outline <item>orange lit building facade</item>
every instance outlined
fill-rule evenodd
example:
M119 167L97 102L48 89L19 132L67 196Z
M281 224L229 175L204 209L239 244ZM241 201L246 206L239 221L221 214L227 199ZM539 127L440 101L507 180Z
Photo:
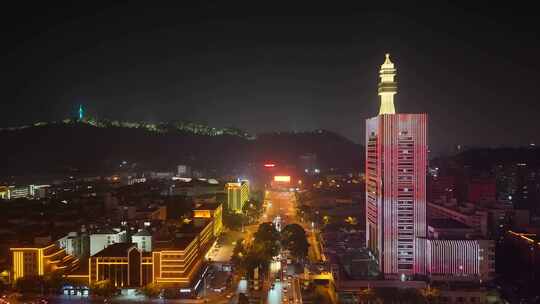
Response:
M58 247L55 243L44 247L31 247L11 248L12 255L13 277L14 281L23 277L31 277L42 276L57 271L64 273L68 273L79 266L79 260L73 256L66 254L65 250Z
M90 283L94 283L106 280L110 281L113 285L119 288L128 287L140 287L152 282L152 259L150 255L143 252L137 248L135 244L131 243L116 243L109 246L96 254L89 259L89 277Z
M40 276L60 270L68 277L84 285L90 285L107 280L119 288L132 288L144 286L149 283L153 283L163 288L171 287L185 289L194 290L193 286L197 283L201 268L204 264L204 256L222 228L221 219L222 208L220 204L204 204L194 210L193 222L175 231L171 236L164 240L156 240L152 253L144 253L133 243L116 243L109 246L90 257L87 263L79 264L79 260L72 256L67 254L55 244L40 248L11 248L13 259L13 281L23 277Z
M241 213L244 205L249 199L250 191L249 185L249 181L245 180L240 180L242 181L226 183L225 186L225 190L227 194L227 206L228 210L237 213Z
M156 242L156 249L152 252L153 263L153 282L163 287L173 287L190 288L204 261L204 256L212 244L214 239L213 226L213 221L209 219L197 226L195 231L191 231L186 233L182 233L174 239L162 242Z
M187 232L179 231L180 235L164 241L156 241L153 253L145 253L141 251L132 243L118 243L111 245L90 258L89 265L89 283L93 284L101 281L108 280L118 288L140 287L149 283L153 283L163 288L173 287L184 288L191 288L200 269L204 262L204 256L214 240L213 229L213 221L209 218L200 226Z
M222 214L223 214L222 205L221 203L201 203L193 209L193 218L196 220L213 219L213 236L216 237L220 234L223 229Z

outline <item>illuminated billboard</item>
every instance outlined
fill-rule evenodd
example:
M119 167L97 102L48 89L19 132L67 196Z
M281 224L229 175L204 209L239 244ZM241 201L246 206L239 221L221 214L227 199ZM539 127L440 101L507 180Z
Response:
M274 181L277 182L281 182L290 183L291 179L291 177L289 176L274 176Z

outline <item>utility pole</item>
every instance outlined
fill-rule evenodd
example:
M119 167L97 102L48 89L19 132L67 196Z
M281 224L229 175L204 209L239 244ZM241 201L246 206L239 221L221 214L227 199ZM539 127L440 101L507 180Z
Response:
M244 225L244 214L242 210L241 215L241 222L242 226L241 230L243 234L245 232Z
M207 286L206 281L207 275L205 274L203 278L203 296L206 300L207 292L206 293Z

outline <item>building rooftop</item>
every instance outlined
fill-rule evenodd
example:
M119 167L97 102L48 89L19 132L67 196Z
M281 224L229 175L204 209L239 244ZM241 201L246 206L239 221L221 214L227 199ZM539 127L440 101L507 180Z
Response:
M472 228L460 222L453 219L447 218L449 219L433 219L429 220L428 225L429 226L437 229L470 229Z
M175 187L193 187L197 186L214 187L223 187L223 184L217 183L211 183L205 180L193 179L189 180L191 181L176 181L174 184Z
M133 236L152 236L152 235L149 231L145 229L141 229L141 230L134 234Z
M97 230L92 232L91 234L116 234L120 233L110 228L101 228Z
M154 250L183 250L197 237L194 235L189 236L177 237L170 240L157 241L153 243Z
M136 244L132 243L115 243L105 248L92 256L95 257L123 257L127 256L127 252L131 247L135 247L136 249Z
M199 234L208 224L213 219L204 219L204 222L198 222L201 224L196 224L193 220L191 223L182 225L180 228L176 229L175 234L178 235L195 234Z
M208 199L216 197L216 193L205 193L203 194L198 195L194 198L203 199Z
M206 203L201 203L196 206L192 209L195 210L216 210L221 204L222 203L214 202L216 203L210 202L204 202Z

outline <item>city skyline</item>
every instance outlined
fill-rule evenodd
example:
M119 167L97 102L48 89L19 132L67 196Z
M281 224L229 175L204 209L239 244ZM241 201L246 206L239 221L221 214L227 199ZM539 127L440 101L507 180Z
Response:
M254 14L249 18L234 10L235 6L202 4L178 10L144 8L136 5L90 6L86 12L66 8L52 13L56 20L40 19L40 7L29 9L28 14L47 31L37 33L32 24L22 25L6 38L9 46L5 51L4 62L6 67L4 108L12 114L3 119L1 127L60 119L71 116L79 104L83 104L88 114L111 119L159 121L183 120L210 122L217 127L236 126L252 133L323 129L335 131L358 143L363 142L363 133L356 127L375 110L374 69L382 53L390 52L400 63L402 80L395 104L407 113L428 112L435 122L429 135L432 151L448 151L453 144L480 146L526 145L540 140L527 119L540 111L533 90L537 63L530 60L538 48L538 40L531 37L530 20L519 13L495 9L483 12L450 6L433 9L386 10L382 8L357 7L353 9L334 8L321 24L315 14L323 9L315 7L302 12L299 7L291 7L290 14L284 16L270 11ZM507 43L497 44L498 37L512 37ZM448 22L459 18L459 25Z
M105 5L90 3L56 9L39 5L12 12L17 29L5 36L9 45L0 63L6 63L4 119L0 123L0 134L7 147L0 152L0 302L18 303L178 302L242 304L482 303L486 304L538 302L540 280L540 151L533 140L539 139L534 115L540 104L535 102L535 63L531 56L540 44L526 39L532 31L515 32L530 22L496 8L478 10L446 5L434 8L410 7L403 9L356 7L345 10L337 5L272 7L202 2L178 8L140 6L135 2ZM494 145L520 145L516 148L477 148ZM500 59L507 52L513 62Z

